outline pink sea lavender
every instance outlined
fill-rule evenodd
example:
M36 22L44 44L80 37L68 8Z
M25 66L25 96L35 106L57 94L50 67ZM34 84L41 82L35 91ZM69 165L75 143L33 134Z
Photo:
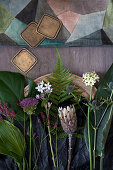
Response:
M1 117L2 119L2 115L9 119L9 120L13 120L15 116L16 116L15 111L14 111L10 109L9 108L7 103L3 105L0 101L0 107Z
M19 102L19 105L22 109L23 107L24 112L25 112L30 115L33 114L36 109L36 108L38 104L38 100L36 98L28 97L30 98L26 98Z

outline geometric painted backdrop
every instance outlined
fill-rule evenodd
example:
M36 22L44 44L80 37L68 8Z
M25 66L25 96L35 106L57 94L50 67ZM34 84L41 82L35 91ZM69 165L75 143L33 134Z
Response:
M113 0L9 0L0 0L0 45L7 45L28 46L20 36L20 34L29 23L33 21L39 22L41 18L44 14L49 14L60 19L62 21L63 25L60 32L55 40L45 39L39 46L90 46L113 45Z

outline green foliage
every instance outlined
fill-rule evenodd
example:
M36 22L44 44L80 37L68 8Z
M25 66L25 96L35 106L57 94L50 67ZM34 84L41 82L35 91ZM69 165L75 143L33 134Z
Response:
M71 77L72 75L69 70L65 68L63 64L59 53L57 49L56 48L57 52L58 58L55 70L53 72L51 75L51 77L47 77L47 79L50 83L52 85L53 91L50 96L50 98L49 98L52 103L51 110L50 109L50 114L53 118L54 123L55 122L58 121L58 109L59 105L68 100L72 100L73 98L72 94L67 91L66 92L66 87L69 86L76 77ZM62 128L58 126L57 128L58 134L58 139L63 138L61 137L66 137L66 136L65 132L64 134ZM81 93L78 94L77 91L75 95L78 95ZM53 122L52 123L53 125Z
M24 157L26 146L23 135L22 134L18 128L9 122L5 120L1 120L0 123L0 154L2 154L10 156L13 158L14 158L15 162L19 165L20 165L23 157Z
M23 111L17 104L19 101L20 100L24 98L24 85L25 83L24 76L19 73L16 73L4 71L0 71L0 101L1 99L2 103L6 103L7 102L12 109L13 110L16 112L16 116L15 118L19 121L23 121Z
M97 128L96 145L96 156L104 156L104 152L105 146L109 131L113 114L113 101L112 103L113 97L110 101L110 96L112 91L111 92L109 88L105 89L105 87L111 82L113 82L113 63L112 65L104 77L100 84L96 93L95 98L96 99L99 101L101 101L102 97L105 101L108 100L109 100L109 102L103 104L97 109L95 113L96 115L96 127L99 127ZM94 144L94 142L93 144L94 138L94 131L92 127L90 129L92 133L91 132L92 149ZM85 138L87 146L88 146L88 138L87 129L87 125L86 123L85 132ZM90 122L94 127L94 121L93 112L91 112L91 122Z
M37 93L37 90L35 88L37 85L33 80L28 77L26 77L28 85L29 85L29 89L27 97L35 97Z

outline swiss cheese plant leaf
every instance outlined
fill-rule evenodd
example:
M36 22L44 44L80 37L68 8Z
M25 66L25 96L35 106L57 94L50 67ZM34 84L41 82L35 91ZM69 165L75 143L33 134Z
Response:
M0 71L0 101L1 99L2 103L6 103L7 102L10 108L11 107L16 113L16 119L20 120L18 121L23 121L23 111L17 104L18 102L24 98L24 86L25 82L24 77L22 74L18 73L4 71Z
M16 163L21 164L22 158L24 157L26 146L24 138L21 132L18 128L8 121L4 120L1 120L0 123L0 154L2 154L10 156L14 159Z

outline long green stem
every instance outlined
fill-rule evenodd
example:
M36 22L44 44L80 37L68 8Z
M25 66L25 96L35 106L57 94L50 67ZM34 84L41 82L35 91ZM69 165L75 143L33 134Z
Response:
M58 155L57 148L58 143L57 139L58 141L57 136L57 126L56 128L56 154L57 166L57 170L59 170L59 166L58 159ZM57 119L57 121L58 121L58 120Z
M92 163L92 154L91 141L90 127L90 105L88 108L88 133L89 147L89 151L90 165L90 170L93 170ZM92 88L91 86L90 97L90 103L92 99Z
M103 161L104 159L101 155L100 160L100 170L103 170Z
M54 167L56 167L54 156L54 154L52 146L52 141L51 136L50 127L48 125L49 138L50 147L52 156L52 160L53 160Z
M25 147L25 111L24 113L24 149ZM25 156L24 154L23 161L23 170L25 170Z
M31 138L32 128L32 124L31 115L29 115L30 123L30 139L29 152L29 170L31 170Z

